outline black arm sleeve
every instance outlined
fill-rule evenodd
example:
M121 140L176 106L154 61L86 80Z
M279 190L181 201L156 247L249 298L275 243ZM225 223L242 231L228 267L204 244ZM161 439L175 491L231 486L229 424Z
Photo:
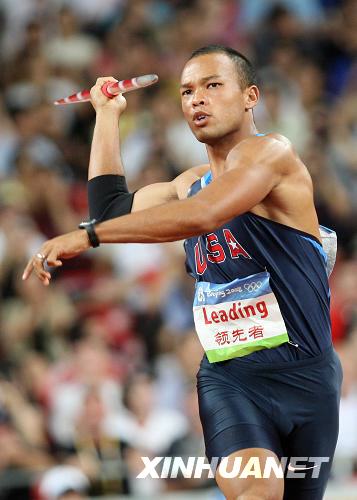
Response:
M100 175L88 181L88 202L90 219L95 219L99 222L114 218L120 216L125 215L130 213L132 208L134 193L129 193L127 186L126 181L124 176L108 174L109 175Z

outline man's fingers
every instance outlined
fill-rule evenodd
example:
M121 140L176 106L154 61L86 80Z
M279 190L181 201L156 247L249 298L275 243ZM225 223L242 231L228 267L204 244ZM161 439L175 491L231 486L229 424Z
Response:
M43 265L44 261L36 257L33 257L28 263L23 273L22 279L27 280L34 271L36 275L41 282L46 286L48 286L50 282L51 276L51 274L44 269Z
M56 268L62 266L62 259L64 258L68 259L74 257L90 247L87 235L85 231L76 230L70 233L52 239L44 243L40 251L30 260L25 269L23 275L23 280L27 280L33 271L44 285L48 285L51 279L51 275L47 266Z
M33 270L33 258L31 258L26 266L22 276L22 280L27 280L31 274Z
M36 273L38 278L40 279L45 286L49 285L51 277L50 273L49 273L45 271L41 271L37 273Z
M98 97L99 96L103 97L103 93L102 93L101 89L104 84L108 82L115 82L119 81L112 77L101 77L97 79L96 84L92 87L91 91L91 95L92 97L96 96Z
M26 266L22 276L22 280L27 280L33 272L35 273L38 278L44 285L48 286L50 282L51 276L49 272L45 270L44 265L47 259L46 258L45 253L38 252L35 256L31 258ZM58 263L54 265L61 265L62 263L58 264Z
M51 250L46 259L47 265L51 267L57 267L62 266L62 261L58 259L58 253L55 249Z
M96 85L100 86L100 87L105 83L109 81L113 82L117 82L118 80L111 76L107 76L109 77L101 77L97 78L96 83Z
M107 76L109 77L101 77L97 79L96 83L91 89L90 93L92 105L93 105L96 110L96 106L102 106L112 100L103 93L102 89L103 85L109 82L117 82L118 80L111 76Z
M58 267L62 266L62 261L57 259L53 260L51 260L47 259L47 262L48 266L53 267Z

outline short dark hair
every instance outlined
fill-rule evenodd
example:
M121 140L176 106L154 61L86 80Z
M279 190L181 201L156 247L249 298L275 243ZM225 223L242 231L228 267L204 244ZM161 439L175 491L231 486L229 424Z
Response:
M203 55L215 53L222 53L228 56L236 65L238 75L240 80L241 86L244 89L251 85L257 85L257 78L255 69L253 65L247 57L233 48L221 45L216 45L212 44L200 48L193 51L188 61L196 57Z

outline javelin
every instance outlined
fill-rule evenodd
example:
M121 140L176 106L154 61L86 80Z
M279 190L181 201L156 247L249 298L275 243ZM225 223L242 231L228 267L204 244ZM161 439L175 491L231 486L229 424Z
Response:
M154 74L150 74L115 82L110 81L103 84L101 88L103 94L110 98L116 97L118 94L150 86L158 81L158 76ZM90 90L83 90L79 92L67 97L54 101L55 105L71 104L73 103L86 102L90 101Z

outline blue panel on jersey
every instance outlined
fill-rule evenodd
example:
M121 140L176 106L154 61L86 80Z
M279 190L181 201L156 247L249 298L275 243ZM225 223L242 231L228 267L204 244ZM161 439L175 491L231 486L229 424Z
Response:
M327 262L327 256L323 248L319 243L312 239L304 236L302 236L304 239L308 241L319 251L323 258L325 262L326 264Z

